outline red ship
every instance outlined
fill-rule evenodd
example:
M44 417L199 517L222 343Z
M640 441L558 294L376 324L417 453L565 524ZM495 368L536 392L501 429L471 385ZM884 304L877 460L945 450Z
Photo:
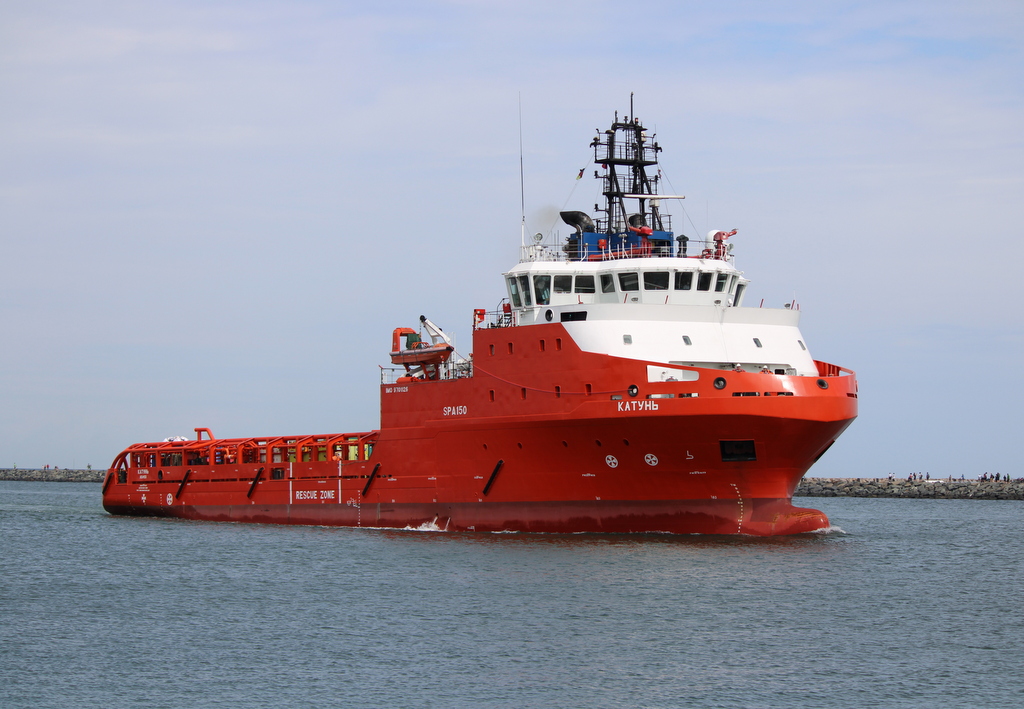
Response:
M732 231L714 230L700 242L675 235L661 202L683 198L659 193L658 144L637 118L616 118L591 144L605 204L594 213L562 212L575 233L558 244L545 244L541 234L522 248L520 263L503 276L508 295L494 312L473 312L472 355L460 357L448 335L422 315L419 330L396 328L390 352L393 368L382 370L380 428L369 432L217 440L207 428L196 428L196 440L173 439L132 445L116 457L103 484L103 505L109 513L223 521L479 531L785 535L823 530L830 524L822 512L793 506L791 497L800 479L857 416L857 384L853 371L813 359L798 328L798 308L744 307L747 279L733 264Z

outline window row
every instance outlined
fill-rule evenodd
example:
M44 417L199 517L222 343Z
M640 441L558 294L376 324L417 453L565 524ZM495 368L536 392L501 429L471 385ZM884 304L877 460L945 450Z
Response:
M633 292L641 290L650 291L665 291L669 290L686 291L691 290L735 294L739 275L714 271L665 271L656 271L607 273L597 275L534 275L531 288L530 276L524 275L507 277L513 307L532 307L535 298L537 305L548 305L552 294L593 294L597 292L599 278L600 293Z

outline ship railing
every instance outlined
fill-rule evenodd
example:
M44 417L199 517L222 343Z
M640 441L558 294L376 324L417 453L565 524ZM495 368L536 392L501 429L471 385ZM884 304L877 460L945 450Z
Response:
M474 329L483 328L492 328L511 327L515 325L516 315L511 306L507 298L502 300L497 309L492 311L479 311L479 318L475 320Z
M657 151L652 144L645 143L638 145L632 142L617 142L610 146L607 142L603 142L595 144L595 162L602 163L625 161L640 161L647 164L657 164Z
M407 373L404 367L402 368L386 367L380 366L381 376L380 385L388 385L395 384L398 378L401 377L406 376Z
M460 360L446 362L438 367L438 378L434 381L471 378L473 374L473 365L471 359L458 359ZM403 367L388 367L380 366L381 376L380 382L383 387L398 384L402 384L410 378L428 382L422 376L416 377Z
M166 468L189 467L186 477L196 468L203 466L240 465L278 465L297 462L355 461L369 459L379 431L262 438L215 439L156 442L132 445L118 456L111 465L109 473L115 474L118 484L128 482L128 469L145 470L156 469L157 481L167 481L174 479L164 477ZM108 477L105 486L111 484L112 478Z
M549 245L539 244L520 246L520 262L554 262L567 260L566 254L558 248Z

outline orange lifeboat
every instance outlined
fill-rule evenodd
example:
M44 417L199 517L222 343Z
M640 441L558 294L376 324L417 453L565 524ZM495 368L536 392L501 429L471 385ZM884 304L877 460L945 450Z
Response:
M403 365L408 369L412 367L428 365L438 365L447 361L454 350L453 346L445 342L434 344L429 344L421 340L419 334L413 329L400 327L393 331L392 349L390 355L392 363ZM404 348L401 346L400 339L404 335L406 340Z

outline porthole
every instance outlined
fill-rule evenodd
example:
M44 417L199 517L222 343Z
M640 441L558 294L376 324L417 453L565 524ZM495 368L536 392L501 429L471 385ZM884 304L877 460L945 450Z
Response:
M722 377L719 377L714 380L713 385L715 388L720 390L725 388L726 384L726 380Z
M760 348L764 347L759 339L755 337L754 339L753 337L753 341L756 347Z
M545 318L548 322L552 321L553 317L553 313L552 310L548 309L545 313Z
M824 389L822 390L828 389L829 385L827 381L824 379L819 378L816 383L819 388Z
M639 392L638 386L634 384L628 387L627 392L631 397L636 397Z

